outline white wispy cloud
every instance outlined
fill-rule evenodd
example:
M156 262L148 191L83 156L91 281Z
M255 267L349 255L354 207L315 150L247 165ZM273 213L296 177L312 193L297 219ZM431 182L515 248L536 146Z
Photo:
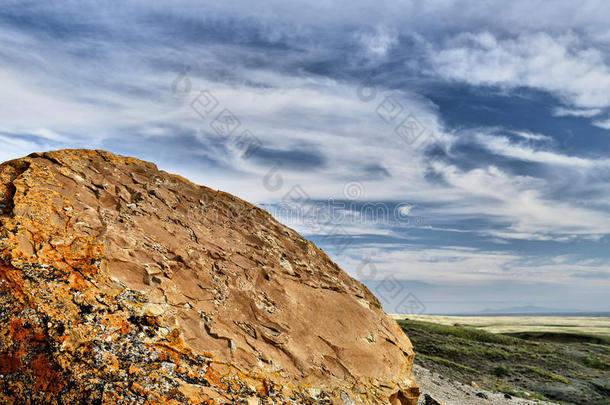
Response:
M588 109L579 109L559 107L553 110L553 115L561 117L569 116L590 118L601 114L603 110L598 108Z
M489 233L495 236L503 236L518 239L543 240L568 240L564 238L602 236L610 233L610 215L603 211L579 206L570 202L556 200L548 196L552 186L544 180L526 176L511 175L493 166L483 169L463 171L453 166L437 165L437 170L443 173L444 177L454 189L455 193L470 201L479 201L476 203L456 205L450 208L446 208L445 213L475 216L481 215L487 218L494 218L499 222L506 222L510 224L501 234L496 231Z
M404 249L395 249L389 252L384 250L384 246L364 244L357 249L349 248L341 257L342 264L348 269L352 275L363 279L380 281L389 278L415 280L437 284L466 283L475 285L493 281L519 281L531 283L552 281L559 284L568 283L575 285L582 285L598 283L610 284L609 280L591 280L587 282L578 279L578 275L605 273L610 271L610 262L603 260L593 261L572 255L543 258L536 256L526 256L498 251L482 251L458 247L426 248L412 244Z
M392 29L382 26L377 26L373 32L365 32L360 34L360 41L364 48L366 55L374 59L382 59L386 57L388 52L399 43L397 29Z
M529 141L531 141L552 142L553 138L549 136L538 133L531 132L525 131L512 131L512 133L520 137Z
M606 120L602 120L594 121L593 124L594 125L600 128L610 130L610 119Z
M561 166L571 166L589 168L595 165L609 165L610 161L597 161L563 154L547 150L536 149L530 146L525 146L521 144L512 143L507 137L490 135L478 134L477 137L478 142L492 152L499 155L515 158L524 161L529 161ZM541 138L530 135L526 136L520 135L527 139L544 140L549 138Z
M429 55L434 68L443 77L449 80L457 80L477 85L495 85L513 88L524 86L540 89L554 93L574 106L591 109L610 107L610 69L606 63L605 55L598 49L584 45L577 36L570 35L554 36L544 32L522 34L514 37L505 38L488 31L478 33L464 33L447 41L439 47L432 46Z

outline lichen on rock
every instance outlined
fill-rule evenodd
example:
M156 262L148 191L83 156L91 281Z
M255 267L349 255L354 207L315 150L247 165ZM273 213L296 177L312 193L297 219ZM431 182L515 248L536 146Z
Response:
M154 164L101 151L67 150L35 154L0 165L0 404L60 404L95 403L102 404L323 403L332 404L367 403L415 405L420 391L412 376L413 349L408 339L367 288L347 275L315 245L273 219L268 213L231 195L194 184L178 176L159 171Z

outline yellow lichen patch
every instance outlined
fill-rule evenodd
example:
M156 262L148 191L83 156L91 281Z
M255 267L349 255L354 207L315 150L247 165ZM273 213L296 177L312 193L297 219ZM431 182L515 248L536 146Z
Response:
M128 371L129 374L132 375L136 376L140 374L142 371L140 368L134 365L130 365Z

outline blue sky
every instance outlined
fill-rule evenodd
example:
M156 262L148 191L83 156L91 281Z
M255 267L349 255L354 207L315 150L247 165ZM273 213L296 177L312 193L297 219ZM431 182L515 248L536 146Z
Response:
M610 25L610 8L605 1L536 1L490 2L468 1L337 1L332 2L286 1L200 3L181 1L116 2L72 1L4 1L0 7L0 136L2 161L42 150L70 147L100 148L156 162L161 168L254 202L320 245L349 273L366 282L384 303L388 312L400 311L414 296L420 312L475 312L483 309L532 305L563 310L601 311L610 309Z

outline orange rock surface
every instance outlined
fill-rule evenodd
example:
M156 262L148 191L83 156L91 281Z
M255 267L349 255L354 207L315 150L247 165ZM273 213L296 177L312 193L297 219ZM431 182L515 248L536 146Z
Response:
M196 185L180 177L159 171L154 164L101 151L68 150L29 155L0 165L0 404L203 404L222 403L267 404L297 403L415 405L420 391L411 374L414 353L409 340L366 287L351 278L311 242L274 220L268 213L233 196Z

